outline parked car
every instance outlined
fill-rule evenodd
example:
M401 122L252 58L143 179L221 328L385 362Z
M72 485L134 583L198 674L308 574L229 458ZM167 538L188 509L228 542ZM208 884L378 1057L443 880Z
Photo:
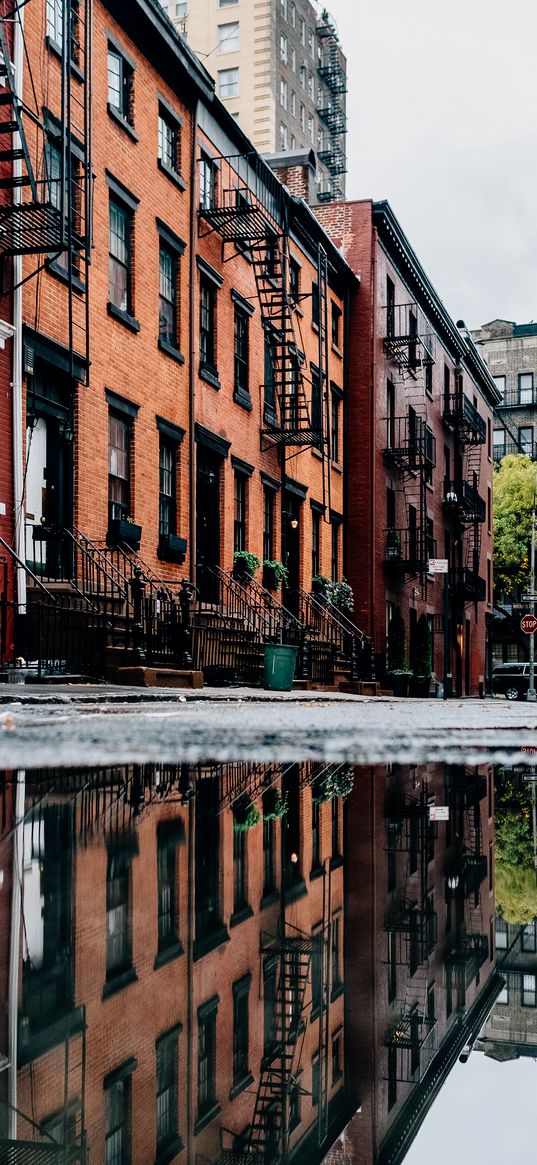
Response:
M499 664L493 668L492 683L494 694L504 694L508 700L526 699L529 684L529 663L522 663L512 662Z

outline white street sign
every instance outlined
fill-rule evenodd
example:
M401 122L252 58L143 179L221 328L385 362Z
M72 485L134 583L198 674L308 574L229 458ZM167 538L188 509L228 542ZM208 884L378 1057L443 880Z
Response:
M449 820L449 806L431 806L429 809L429 819L432 821L445 821Z
M440 573L444 574L448 573L448 560L444 559L430 559L428 563L428 573Z

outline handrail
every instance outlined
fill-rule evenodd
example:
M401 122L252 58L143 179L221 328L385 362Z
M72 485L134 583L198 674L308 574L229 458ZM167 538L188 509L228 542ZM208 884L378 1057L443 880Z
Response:
M28 575L46 595L50 598L52 602L56 603L56 600L50 591L44 585L38 577L31 570L28 566L9 545L1 536L0 538L0 543L10 555L14 558L17 563Z
M252 589L264 603L269 611L281 612L286 620L292 625L295 625L297 632L303 633L305 629L303 624L271 591L264 587L253 578L248 581L248 590Z

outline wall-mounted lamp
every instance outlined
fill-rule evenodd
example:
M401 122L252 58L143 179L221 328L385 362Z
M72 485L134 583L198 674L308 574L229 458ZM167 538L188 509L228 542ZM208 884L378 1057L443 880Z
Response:
M298 528L299 524L298 518L294 515L293 515L286 511L282 511L282 516L288 519L288 522L291 528L295 530Z

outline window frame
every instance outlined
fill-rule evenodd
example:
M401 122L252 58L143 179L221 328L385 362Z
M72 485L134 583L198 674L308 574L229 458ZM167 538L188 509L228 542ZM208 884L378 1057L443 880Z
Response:
M159 346L169 351L178 352L180 347L179 326L179 284L180 256L177 250L160 236L159 244ZM169 272L163 272L163 258L169 262ZM169 282L169 294L164 294L164 278Z
M181 172L182 123L180 118L174 114L163 100L159 98L158 105L158 114L157 159L159 167L167 176L182 183ZM165 131L169 132L171 143L171 151L165 151ZM168 161L167 153L171 153L172 161Z
M134 319L134 273L133 268L134 210L113 191L109 191L109 243L108 284L108 307L124 318ZM113 291L118 282L112 276L119 271L124 272L125 282L124 296L120 295L116 297L122 302L117 302ZM124 238L113 226L113 214L118 222L121 218L125 225ZM122 245L125 250L125 257L121 258L119 254L114 252L113 243L114 237L118 240L116 250Z
M236 20L217 25L217 50L218 54L223 55L240 52L240 21ZM224 29L235 29L233 37L228 33L224 35Z
M116 42L109 37L107 55L107 104L108 112L126 128L134 132L134 86L135 64ZM117 60L120 66L117 71L117 86L111 86L111 59ZM116 91L119 98L119 104L110 98Z

